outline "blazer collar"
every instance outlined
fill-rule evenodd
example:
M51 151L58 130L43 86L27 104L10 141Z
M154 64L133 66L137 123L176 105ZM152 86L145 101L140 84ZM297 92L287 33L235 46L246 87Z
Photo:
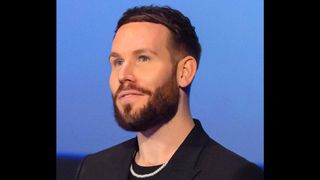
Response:
M209 136L205 132L202 127L200 121L194 118L195 125L194 127L181 145L177 150L170 160L166 168L163 169L161 175L165 176L165 178L161 178L159 179L174 180L190 180L194 178L200 171L197 167L197 163L202 151L209 139Z
M108 178L116 180L127 180L128 178L130 165L133 158L133 155L137 148L138 147L137 138L135 137L125 142L121 145L117 151L117 154L115 158L117 158L116 162L113 162L112 167L111 169L106 169L106 171L104 172L108 173Z

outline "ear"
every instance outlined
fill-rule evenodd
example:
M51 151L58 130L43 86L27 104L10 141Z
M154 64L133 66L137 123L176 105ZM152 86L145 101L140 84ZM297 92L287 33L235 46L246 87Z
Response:
M184 88L191 84L191 83L195 76L195 74L197 70L197 62L195 58L191 56L186 56L178 62L177 71L177 82L180 87Z

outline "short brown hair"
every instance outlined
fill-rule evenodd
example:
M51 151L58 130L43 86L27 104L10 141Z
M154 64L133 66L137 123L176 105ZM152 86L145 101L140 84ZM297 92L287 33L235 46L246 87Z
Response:
M156 6L150 5L152 6L145 6L135 7L131 8L124 12L122 16L118 22L115 32L116 33L121 26L128 23L133 22L150 22L164 25L172 32L173 42L177 48L182 50L188 55L193 56L196 60L198 65L199 65L201 53L201 46L197 37L194 26L193 27L188 17L184 16L180 11L173 9L168 6Z

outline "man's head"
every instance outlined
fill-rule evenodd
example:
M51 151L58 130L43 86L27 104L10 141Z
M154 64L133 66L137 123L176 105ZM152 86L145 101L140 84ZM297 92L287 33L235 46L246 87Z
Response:
M201 49L199 42L193 27L188 18L184 16L178 11L167 7L145 6L141 7L137 7L127 10L119 21L115 33L110 56L110 61L112 69L110 77L110 85L112 93L116 119L121 127L127 130L134 131L143 131L169 121L174 117L178 109L179 103L180 93L189 93L191 83L194 77L200 57Z

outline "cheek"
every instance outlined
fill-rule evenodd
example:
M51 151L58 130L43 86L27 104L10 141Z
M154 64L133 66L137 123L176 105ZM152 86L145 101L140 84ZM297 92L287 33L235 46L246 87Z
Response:
M113 73L111 73L109 79L109 86L112 93L114 96L114 94L119 86L119 82L116 77Z
M155 65L151 68L140 69L140 70L136 72L136 75L140 77L136 79L140 79L141 85L153 92L155 89L161 86L165 83L172 78L176 78L175 76L173 77L171 67L160 65Z

